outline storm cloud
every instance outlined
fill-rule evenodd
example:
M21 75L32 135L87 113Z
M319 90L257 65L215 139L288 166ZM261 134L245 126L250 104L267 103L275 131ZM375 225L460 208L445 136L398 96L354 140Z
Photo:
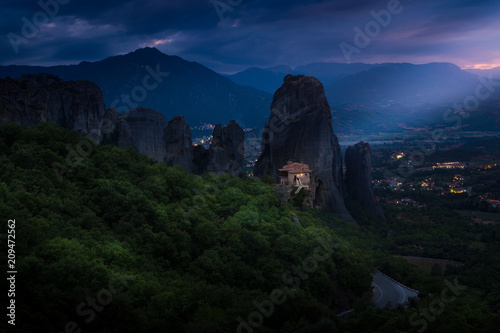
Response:
M217 71L231 73L252 66L268 67L279 64L294 66L321 61L347 62L344 51L339 47L343 43L354 46L360 52L353 52L349 60L356 62L400 62L423 63L438 61L452 62L462 67L471 67L480 64L500 66L500 50L498 42L500 31L500 3L494 0L473 1L469 0L447 1L401 0L363 1L359 0L321 1L206 0L113 0L109 1L95 0L7 0L2 3L2 19L0 23L0 64L54 65L99 60L109 56L127 53L141 47L152 46L169 55L177 55L189 60L199 62ZM388 6L398 6L398 14L392 14L388 23L368 32L372 34L367 45L356 47L355 38L358 30L365 33L371 22L377 22L373 14L388 10Z

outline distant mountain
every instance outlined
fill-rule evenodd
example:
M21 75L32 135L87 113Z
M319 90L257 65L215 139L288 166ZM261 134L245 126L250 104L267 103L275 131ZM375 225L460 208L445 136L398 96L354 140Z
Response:
M283 66L277 66L270 68L265 68L252 67L238 73L231 75L223 75L240 85L247 86L262 90L272 94L283 84L283 78L288 74L295 73L289 66L281 65Z
M376 64L354 63L349 64L343 63L338 63L318 62L296 67L294 70L297 74L301 74L315 77L323 83L325 87L342 78L351 75L365 71L375 67L382 66L386 64Z
M269 107L272 98L270 94L248 87L241 86L205 67L198 63L186 61L179 57L166 55L155 48L144 48L125 55L116 56L95 62L85 62L75 65L45 67L29 66L0 66L0 77L19 78L22 74L44 73L53 74L65 80L87 80L97 83L102 90L106 107L113 107L122 113L136 107L145 107L158 110L169 119L176 115L184 115L188 124L194 126L203 123L226 123L232 120L238 121L243 127L252 126L263 126L269 114Z
M428 103L435 105L449 104L454 102L463 103L468 96L475 96L476 88L481 83L476 75L469 73L450 63L433 63L422 65L416 65L405 63L398 64L388 64L342 78L327 87L326 91L329 102L333 105L344 103L377 105L378 106L387 106L399 103L408 106L416 106Z
M195 134L200 123L226 123L235 119L242 127L263 128L268 116L273 94L282 84L286 74L303 74L315 77L323 83L328 101L332 109L333 127L339 133L354 133L358 131L386 131L396 128L421 128L433 123L443 123L443 111L435 110L452 108L454 103L463 104L469 97L469 102L473 101L477 87L488 80L477 75L487 76L491 73L498 73L499 68L480 71L465 71L450 63L434 63L423 65L414 65L406 63L364 64L314 63L293 69L284 65L267 68L250 68L245 71L224 77L197 63L186 61L179 57L166 55L154 48L144 48L125 55L111 57L98 62L85 62L75 65L45 67L29 66L0 66L0 77L18 78L23 74L46 73L58 76L64 80L87 80L96 83L102 90L106 108L113 107L123 113L137 107L156 109L170 119L177 115L183 115ZM500 89L497 85L481 89L482 94L492 89L493 102L482 104L484 115L480 117L473 114L466 120L470 128L496 130L499 124L494 118L499 107Z
M403 63L401 64L388 64L345 77L326 87L326 94L332 110L334 130L338 133L373 133L441 128L461 128L468 131L500 131L499 109L500 101L500 90L494 81L493 85L487 80L449 63L436 63L417 65ZM478 98L487 95L492 92L488 99L484 100ZM466 110L458 111L457 106ZM477 102L481 103L477 109Z
M252 67L238 73L231 75L224 75L238 84L251 87L265 91L273 94L283 83L283 78L288 74L312 76L318 79L326 86L343 77L361 72L384 64L378 64L374 65L361 63L346 64L342 63L337 63L319 62L297 67L293 69L285 65L281 65L269 68L264 68Z
M485 77L489 77L489 75L493 75L491 76L496 79L500 79L500 66L490 69L466 69L465 71L481 76Z

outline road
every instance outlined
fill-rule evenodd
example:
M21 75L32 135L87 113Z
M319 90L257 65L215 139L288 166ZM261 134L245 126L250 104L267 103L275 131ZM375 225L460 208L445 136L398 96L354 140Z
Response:
M398 304L403 304L407 301L409 297L417 296L417 292L415 292L403 286L402 286L381 274L379 272L372 274L373 278L372 287L373 285L373 301L377 307L382 308L390 302L394 307Z

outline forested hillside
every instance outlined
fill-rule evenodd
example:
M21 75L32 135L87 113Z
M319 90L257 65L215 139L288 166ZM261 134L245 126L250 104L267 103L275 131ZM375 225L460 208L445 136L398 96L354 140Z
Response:
M363 253L352 247L310 211L301 211L291 205L281 204L271 186L249 178L217 177L207 174L199 178L178 168L169 168L131 150L96 145L88 139L49 123L42 123L30 129L5 122L0 127L0 216L15 220L17 240L16 249L18 278L16 291L17 313L16 332L120 332L234 332L240 323L238 317L248 322L251 313L258 310L257 305L277 297L273 290L283 291L272 312L259 328L259 332L289 331L315 323L323 318L335 318L335 313L351 308L356 298L370 290L370 269Z
M15 220L16 243L15 247L17 278L15 288L16 314L15 332L276 332L284 333L357 332L495 332L500 322L499 310L498 265L499 231L496 225L473 226L444 206L416 212L416 208L399 208L383 205L389 223L381 225L356 203L349 200L360 226L337 219L325 212L302 207L299 199L283 204L270 184L246 177L204 175L194 176L177 167L169 168L129 149L98 145L74 132L49 123L41 123L30 129L11 123L2 123L0 128L0 215L6 220ZM370 273L378 269L420 292L421 302L413 302L407 307L376 309L372 302ZM468 256L462 265L414 266L398 255L434 256L442 259L463 260L459 248ZM7 236L3 228L0 246L7 250ZM347 318L339 318L336 314L353 309ZM5 319L0 325L0 331L7 331ZM10 289L4 279L5 290Z

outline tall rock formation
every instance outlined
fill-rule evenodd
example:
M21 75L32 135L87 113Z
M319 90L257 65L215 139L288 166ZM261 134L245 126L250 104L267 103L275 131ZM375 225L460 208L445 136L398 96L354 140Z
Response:
M193 147L190 127L187 125L183 116L176 116L168 123L165 134L166 154L165 162L168 166L179 165L187 172L193 172Z
M311 168L313 176L311 180L314 190L314 203L316 207L324 207L329 209L344 220L354 222L344 203L342 189L342 157L338 140L333 131L330 107L325 96L323 85L316 79L312 77L287 75L284 79L284 84L275 92L271 108L271 115L264 131L262 142L262 152L255 166L254 172L256 175L269 174L278 180L278 169L285 165L290 161L306 163Z
M198 175L202 174L207 171L208 160L208 156L209 150L204 148L202 145L198 145L194 147L193 154L193 172Z
M27 126L32 126L40 122L54 122L65 128L75 130L99 143L101 142L103 135L101 127L103 118L106 111L101 90L96 84L88 81L64 81L55 76L47 74L31 74L23 75L17 80L9 78L0 80L0 121L10 121Z
M207 171L219 174L228 173L236 177L243 171L242 166L244 154L244 132L237 122L232 119L226 127L222 128L221 124L217 124L214 129L212 142L208 152L208 158Z
M153 109L139 107L122 114L119 116L118 125L118 146L124 148L133 148L137 151L144 154L157 161L164 161L166 157L166 146L164 138L167 123L164 115Z
M75 130L99 143L108 144L115 144L123 148L131 148L159 162L165 162L168 166L179 165L188 172L200 173L210 171L220 174L229 173L236 177L242 172L244 132L236 122L232 121L223 129L220 124L215 127L211 148L207 150L200 146L196 150L196 166L193 166L194 150L192 144L191 131L183 116L175 116L168 124L163 114L153 109L138 107L120 114L113 108L105 110L101 89L94 83L87 81L63 81L58 77L48 74L31 74L21 76L19 80L9 78L0 80L0 121L11 121L28 127L41 122L53 122L67 129Z
M164 115L153 109L139 107L119 115L117 126L117 143L119 147L126 148L132 148L159 162L164 162L169 166L180 165L186 172L193 172L193 148L190 128L185 121L184 116L176 116L167 123ZM106 118L112 125L113 113L107 113Z
M111 108L106 110L102 120L102 124L101 129L103 134L102 139L102 144L109 144L116 143L118 134L116 130L118 123L118 113L115 108Z
M346 186L347 194L349 198L356 201L368 210L374 216L383 222L387 221L381 208L376 202L372 188L372 180L371 175L372 171L371 162L371 150L368 143L360 142L355 145L348 147L345 154L346 174Z

